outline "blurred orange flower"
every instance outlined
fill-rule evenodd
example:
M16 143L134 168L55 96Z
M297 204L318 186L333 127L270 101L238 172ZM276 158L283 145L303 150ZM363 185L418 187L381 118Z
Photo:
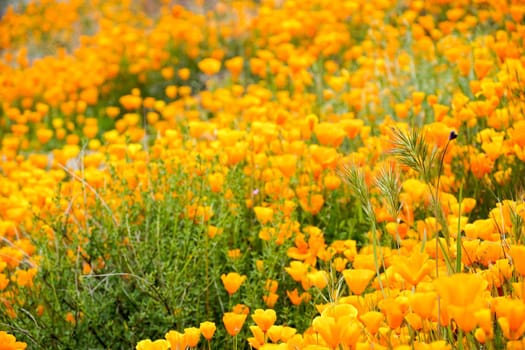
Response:
M198 62L198 66L201 71L207 75L211 75L215 74L219 72L221 68L221 62L218 60L214 58L206 58Z

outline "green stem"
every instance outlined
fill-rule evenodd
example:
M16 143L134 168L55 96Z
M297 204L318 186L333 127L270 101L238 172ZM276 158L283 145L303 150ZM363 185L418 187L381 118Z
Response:
M386 296L380 276L379 267L379 262L377 248L377 231L375 223L375 220L372 220L372 236L373 234L372 241L373 245L374 263L376 271L376 274L381 291L384 297L386 298Z
M462 252L461 230L461 213L462 209L461 205L463 198L463 186L460 187L458 202L459 202L458 225L457 233L456 238L456 250L457 254L456 261L456 267L455 272L461 272Z
M463 344L463 333L461 329L458 329L457 344L457 348L458 350L462 350L464 349Z
M439 198L439 191L440 181L443 169L444 160L448 147L450 143L451 139L449 138L442 153L439 164L437 179L434 198L435 198L435 205L434 207L437 221L438 217L441 222L441 220L445 221L443 215ZM442 222L442 228L445 234L446 242L448 247L450 239L449 235L448 228L445 224L445 222Z
M209 253L208 255L209 249L209 237L207 232L204 232L205 236L205 268L206 290L206 294L205 298L206 306L206 316L208 320L210 317L209 294L209 290L208 286L210 285L209 278Z

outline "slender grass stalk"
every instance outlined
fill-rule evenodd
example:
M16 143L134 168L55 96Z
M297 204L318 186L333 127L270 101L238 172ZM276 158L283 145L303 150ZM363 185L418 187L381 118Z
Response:
M380 169L378 177L376 179L375 183L383 195L386 201L387 207L392 218L398 218L402 208L399 197L401 192L402 186L400 182L399 173L389 166L386 166Z
M380 276L379 256L378 247L377 230L375 214L374 212L368 187L365 180L365 176L363 170L353 163L349 165L344 165L342 170L344 175L343 179L348 183L351 189L360 203L367 220L370 226L372 234L372 241L374 258L374 262L376 273L381 291L384 297L386 294Z
M439 196L440 192L439 190L441 177L443 169L444 161L445 156L451 141L457 138L455 131L451 131L449 137L440 157L439 166L437 174L437 178L436 182L434 198L434 207L436 218L437 219L442 222L442 228L448 245L450 241L450 236L448 230L448 226L445 224L444 226L445 220L443 211L441 208L441 204L439 200Z
M209 276L209 258L208 254L209 250L209 237L207 232L204 232L205 238L205 255L204 253L205 261L205 270L206 290L205 300L206 316L208 320L210 317L209 289L208 286L210 285Z
M399 222L402 205L399 197L401 192L402 186L400 182L399 175L391 166L381 168L378 176L375 181L376 186L378 187L383 197L386 201L387 206L390 216ZM401 239L399 235L399 231L396 229L396 242L399 248L401 244Z
M435 162L438 152L436 147L431 150L425 140L425 133L419 133L415 129L410 133L406 133L398 128L392 128L393 139L392 141L393 147L391 154L395 156L400 163L420 173L426 183L431 183L434 176L433 166Z
M458 202L459 202L459 207L458 211L459 213L458 226L456 238L456 265L455 272L460 272L461 270L462 260L462 256L463 248L462 250L461 229L461 218L463 194L463 186L460 187Z
M430 190L432 206L436 220L435 234L436 246L436 252L441 249L449 270L453 272L453 267L446 251L439 242L439 232L437 226L439 222L448 247L450 243L450 236L448 230L448 226L439 199L439 193L440 179L443 169L445 156L451 141L457 138L455 131L451 131L447 142L438 160L438 156L439 152L437 147L431 148L425 141L425 135L414 130L410 133L406 133L397 128L392 128L393 140L392 142L394 147L391 152L398 160L402 164L410 168L419 173ZM438 262L436 259L436 272L439 276ZM436 179L435 187L432 182Z

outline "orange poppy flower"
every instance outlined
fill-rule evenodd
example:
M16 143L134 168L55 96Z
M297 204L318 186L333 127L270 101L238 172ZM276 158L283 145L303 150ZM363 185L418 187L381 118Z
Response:
M27 345L26 343L16 341L16 337L10 334L9 334L4 331L0 331L0 344L2 344L2 348L4 348L8 350L22 350L26 349Z
M216 330L216 326L214 322L206 321L201 323L199 328L204 338L209 341L213 336Z
M365 326L368 332L373 335L377 334L379 330L379 328L385 317L383 313L376 311L370 311L358 317Z
M361 295L364 291L370 282L370 280L374 277L376 273L372 270L366 269L348 269L343 271L343 276L347 285L354 295Z
M347 135L350 139L354 139L359 133L363 128L364 122L363 120L359 119L345 119L340 122L340 124Z
M417 331L421 330L423 326L422 318L417 314L412 312L405 315L405 319L412 329L413 329Z
M257 206L253 208L256 216L257 220L263 225L271 221L274 213L272 208L266 207Z
M230 296L237 292L237 291L245 280L246 280L246 276L242 275L242 276L239 274L235 272L229 272L231 273L221 275L221 279L225 288L229 294Z
M402 298L398 299L399 298L388 298L380 301L379 306L380 308L386 316L386 320L388 325L391 329L396 329L400 327L402 323L407 312L407 306Z
M224 174L219 172L218 172L213 173L208 175L208 180L210 187L211 191L217 193L221 192L222 190L225 179Z
M510 299L503 297L499 298L496 298L494 308L498 322L502 330L504 336L509 340L516 340L523 336L525 332L525 304L522 300Z
M244 58L240 56L236 56L226 61L225 64L226 67L230 72L234 80L236 80L240 75L243 69L244 63Z
M165 336L166 340L170 343L170 349L175 349L179 350L185 349L187 345L186 336L186 335L177 331L171 330Z
M323 270L318 270L320 271L311 272L307 274L307 278L310 283L314 286L320 289L324 289L327 285L329 280L328 279L328 274L327 272Z
M279 297L279 296L277 293L271 292L266 295L263 295L263 300L265 303L267 307L272 308L274 307Z
M415 313L424 319L430 319L434 310L434 307L437 301L437 294L434 292L416 292L409 297L409 304L414 313Z
M331 123L320 123L315 126L314 131L318 140L321 145L325 146L329 146L337 148L341 145L346 135L346 133L339 125Z
M519 275L524 276L525 276L525 246L517 245L512 245L510 249L509 255L512 257L512 262L515 270Z
M219 72L221 68L221 61L218 60L214 58L206 58L198 62L198 66L201 71L207 75L211 75L215 74Z
M478 80L482 80L489 72L493 65L493 61L486 59L476 59L474 63L474 69L476 76Z
M437 292L441 299L443 308L444 306L450 319L454 319L460 329L467 333L473 330L477 323L476 319L472 315L483 307L482 298L484 291L488 285L487 281L476 275L464 273L460 273L449 276L443 276L434 281Z
M295 289L291 291L286 291L288 297L293 305L298 305L302 303L303 301L302 295L301 297L296 287L296 289ZM0 282L1 284L1 279ZM0 276L1 278L1 274Z
M199 328L193 327L189 327L191 328L186 328L184 329L184 333L187 345L191 348L192 348L196 347L200 339L201 332Z
M53 131L49 129L41 128L36 131L36 133L38 141L42 144L46 144L53 136Z
M360 327L355 320L357 316L357 309L351 305L347 304L337 304L333 305L330 305L323 310L322 314L314 319L312 325L314 330L318 332L331 349L335 349L341 344L348 345L356 343L361 331Z
M252 333L253 337L246 338L251 348L258 349L260 349L265 343L266 342L265 337L265 333L257 326L249 326L250 330Z
M320 211L324 204L324 198L322 194L310 194L312 195L302 196L299 201L302 209L309 213L313 215L317 215Z
M251 316L254 321L260 328L263 332L267 332L267 331L275 322L277 317L276 312L272 309L268 309L264 310L260 309L256 309L252 316Z
M429 258L428 254L422 253L418 250L414 250L409 256L392 256L392 265L395 272L402 276L405 281L411 285L415 286L428 275L431 271L433 267L433 263Z
M119 103L123 106L125 110L129 111L138 109L141 106L142 102L142 98L139 96L134 95L130 94L131 95L125 95L119 98Z
M146 339L137 343L136 348L136 350L167 350L170 348L170 344L167 340L163 339L152 341L150 339ZM6 349L10 349L12 348L8 348Z
M483 330L484 334L483 335L485 339L494 337L493 336L493 329L494 331L493 322L493 316L491 310L487 308L485 308L478 311L476 311L474 315L478 324L479 328L477 328Z
M226 329L229 335L234 336L235 336L239 333L243 326L247 316L246 314L240 314L232 312L228 312L223 315L223 322Z

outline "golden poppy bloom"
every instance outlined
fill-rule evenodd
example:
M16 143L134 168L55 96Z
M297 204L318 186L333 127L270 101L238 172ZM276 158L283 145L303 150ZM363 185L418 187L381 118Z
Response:
M231 273L221 275L221 280L225 288L231 297L239 288L246 279L246 275L241 275L235 272L229 272Z
M231 74L235 81L238 77L239 77L243 69L244 61L243 57L237 56L226 61L225 64L226 68L230 71Z
M36 135L38 140L41 144L45 144L49 142L53 136L53 131L49 129L44 128L40 128L36 131Z
M253 335L253 337L246 338L249 344L252 348L257 349L261 348L265 343L265 335L261 329L257 326L250 326L249 328Z
M243 326L247 316L246 314L240 314L232 312L228 312L223 315L223 322L226 329L229 335L234 336L235 336L239 333Z
M419 316L424 319L430 319L433 314L435 305L437 301L437 294L434 292L416 292L409 297L409 304L413 312Z
M0 331L0 343L2 347L2 349L11 350L22 350L26 349L27 345L26 343L16 341L16 337L10 334L9 334L4 331Z
M188 80L190 76L191 72L190 69L186 68L182 68L178 70L177 74L180 79L184 81Z
M348 263L348 260L345 258L341 257L337 257L333 259L333 265L335 269L337 272L341 272L345 270Z
M275 310L271 309L261 310L263 309L256 309L252 316L251 316L254 322L260 327L263 332L265 332L275 323L277 316Z
M312 325L314 330L318 332L331 349L335 349L341 344L348 346L355 344L361 334L361 328L358 322L355 321L357 316L357 310L354 306L347 304L333 304L325 308L321 314L321 316L316 317L313 321Z
M218 60L214 58L206 58L198 62L198 66L201 71L207 75L211 75L215 74L219 72L221 68L221 62Z
M377 334L379 328L385 317L383 313L376 311L370 311L358 317L365 326L368 332L373 335Z
M267 307L272 308L274 307L279 297L278 293L270 292L266 295L263 295L263 300L267 306Z
M320 289L324 289L327 285L329 281L328 279L329 277L327 272L323 270L318 270L320 271L316 271L308 273L307 276L308 281L314 286Z
M443 276L434 281L435 288L442 301L441 305L445 308L449 318L454 320L460 328L465 332L469 332L475 328L477 321L472 315L483 307L483 294L488 284L485 280L476 275L464 273L460 273L449 276Z
M337 148L341 145L347 133L342 129L340 125L335 124L331 123L318 123L314 128L314 132L321 145L325 146L329 146Z
M152 341L150 339L146 339L137 343L136 348L136 350L166 350L170 348L170 344L167 340L163 339Z
M382 310L385 315L388 326L392 329L396 329L400 327L408 310L406 303L404 298L399 297L397 298L390 298L382 300L379 304L380 309Z
M365 269L348 269L343 271L343 276L345 281L352 293L356 295L360 295L364 292L370 281L376 274L373 270Z
M223 173L217 172L208 175L208 180L210 187L211 191L215 193L218 193L222 191L223 185L225 181L225 177Z
M525 248L524 246L512 245L509 253L512 258L514 269L519 275L524 276L525 276Z
M213 336L216 330L216 326L214 322L206 321L201 323L200 324L200 329L201 333L205 339L209 341Z
M125 110L129 111L138 109L141 105L142 103L142 99L140 96L136 96L131 94L129 95L125 95L119 98L119 103L123 106Z
M300 203L301 208L306 211L313 215L317 215L320 211L324 204L324 198L322 194L312 194L310 195L301 197L299 201Z
M417 331L421 330L423 326L422 319L418 314L412 312L405 315L405 319L412 329L413 329Z
M223 231L223 229L212 225L209 225L207 231L208 236L211 238L213 238L218 235L221 235Z
M187 344L190 348L196 347L200 339L201 332L199 328L193 327L189 327L191 328L186 328L184 329L184 333Z
M300 295L297 289L297 288L289 292L288 289L286 292L289 299L293 305L298 305L302 303L303 301L302 295Z
M274 213L272 208L257 206L254 209L255 214L258 221L263 225L271 221Z
M188 344L187 345L186 335L177 331L171 330L165 336L166 340L168 341L170 345L170 349L185 349Z
M521 300L516 300L504 298L498 298L495 307L495 311L497 318L499 324L505 337L509 340L516 340L523 336L525 332L525 303Z
M433 263L429 258L428 254L419 252L417 250L412 252L410 256L392 256L392 265L395 272L402 276L404 280L412 286L415 286L427 276L431 271L433 267Z

